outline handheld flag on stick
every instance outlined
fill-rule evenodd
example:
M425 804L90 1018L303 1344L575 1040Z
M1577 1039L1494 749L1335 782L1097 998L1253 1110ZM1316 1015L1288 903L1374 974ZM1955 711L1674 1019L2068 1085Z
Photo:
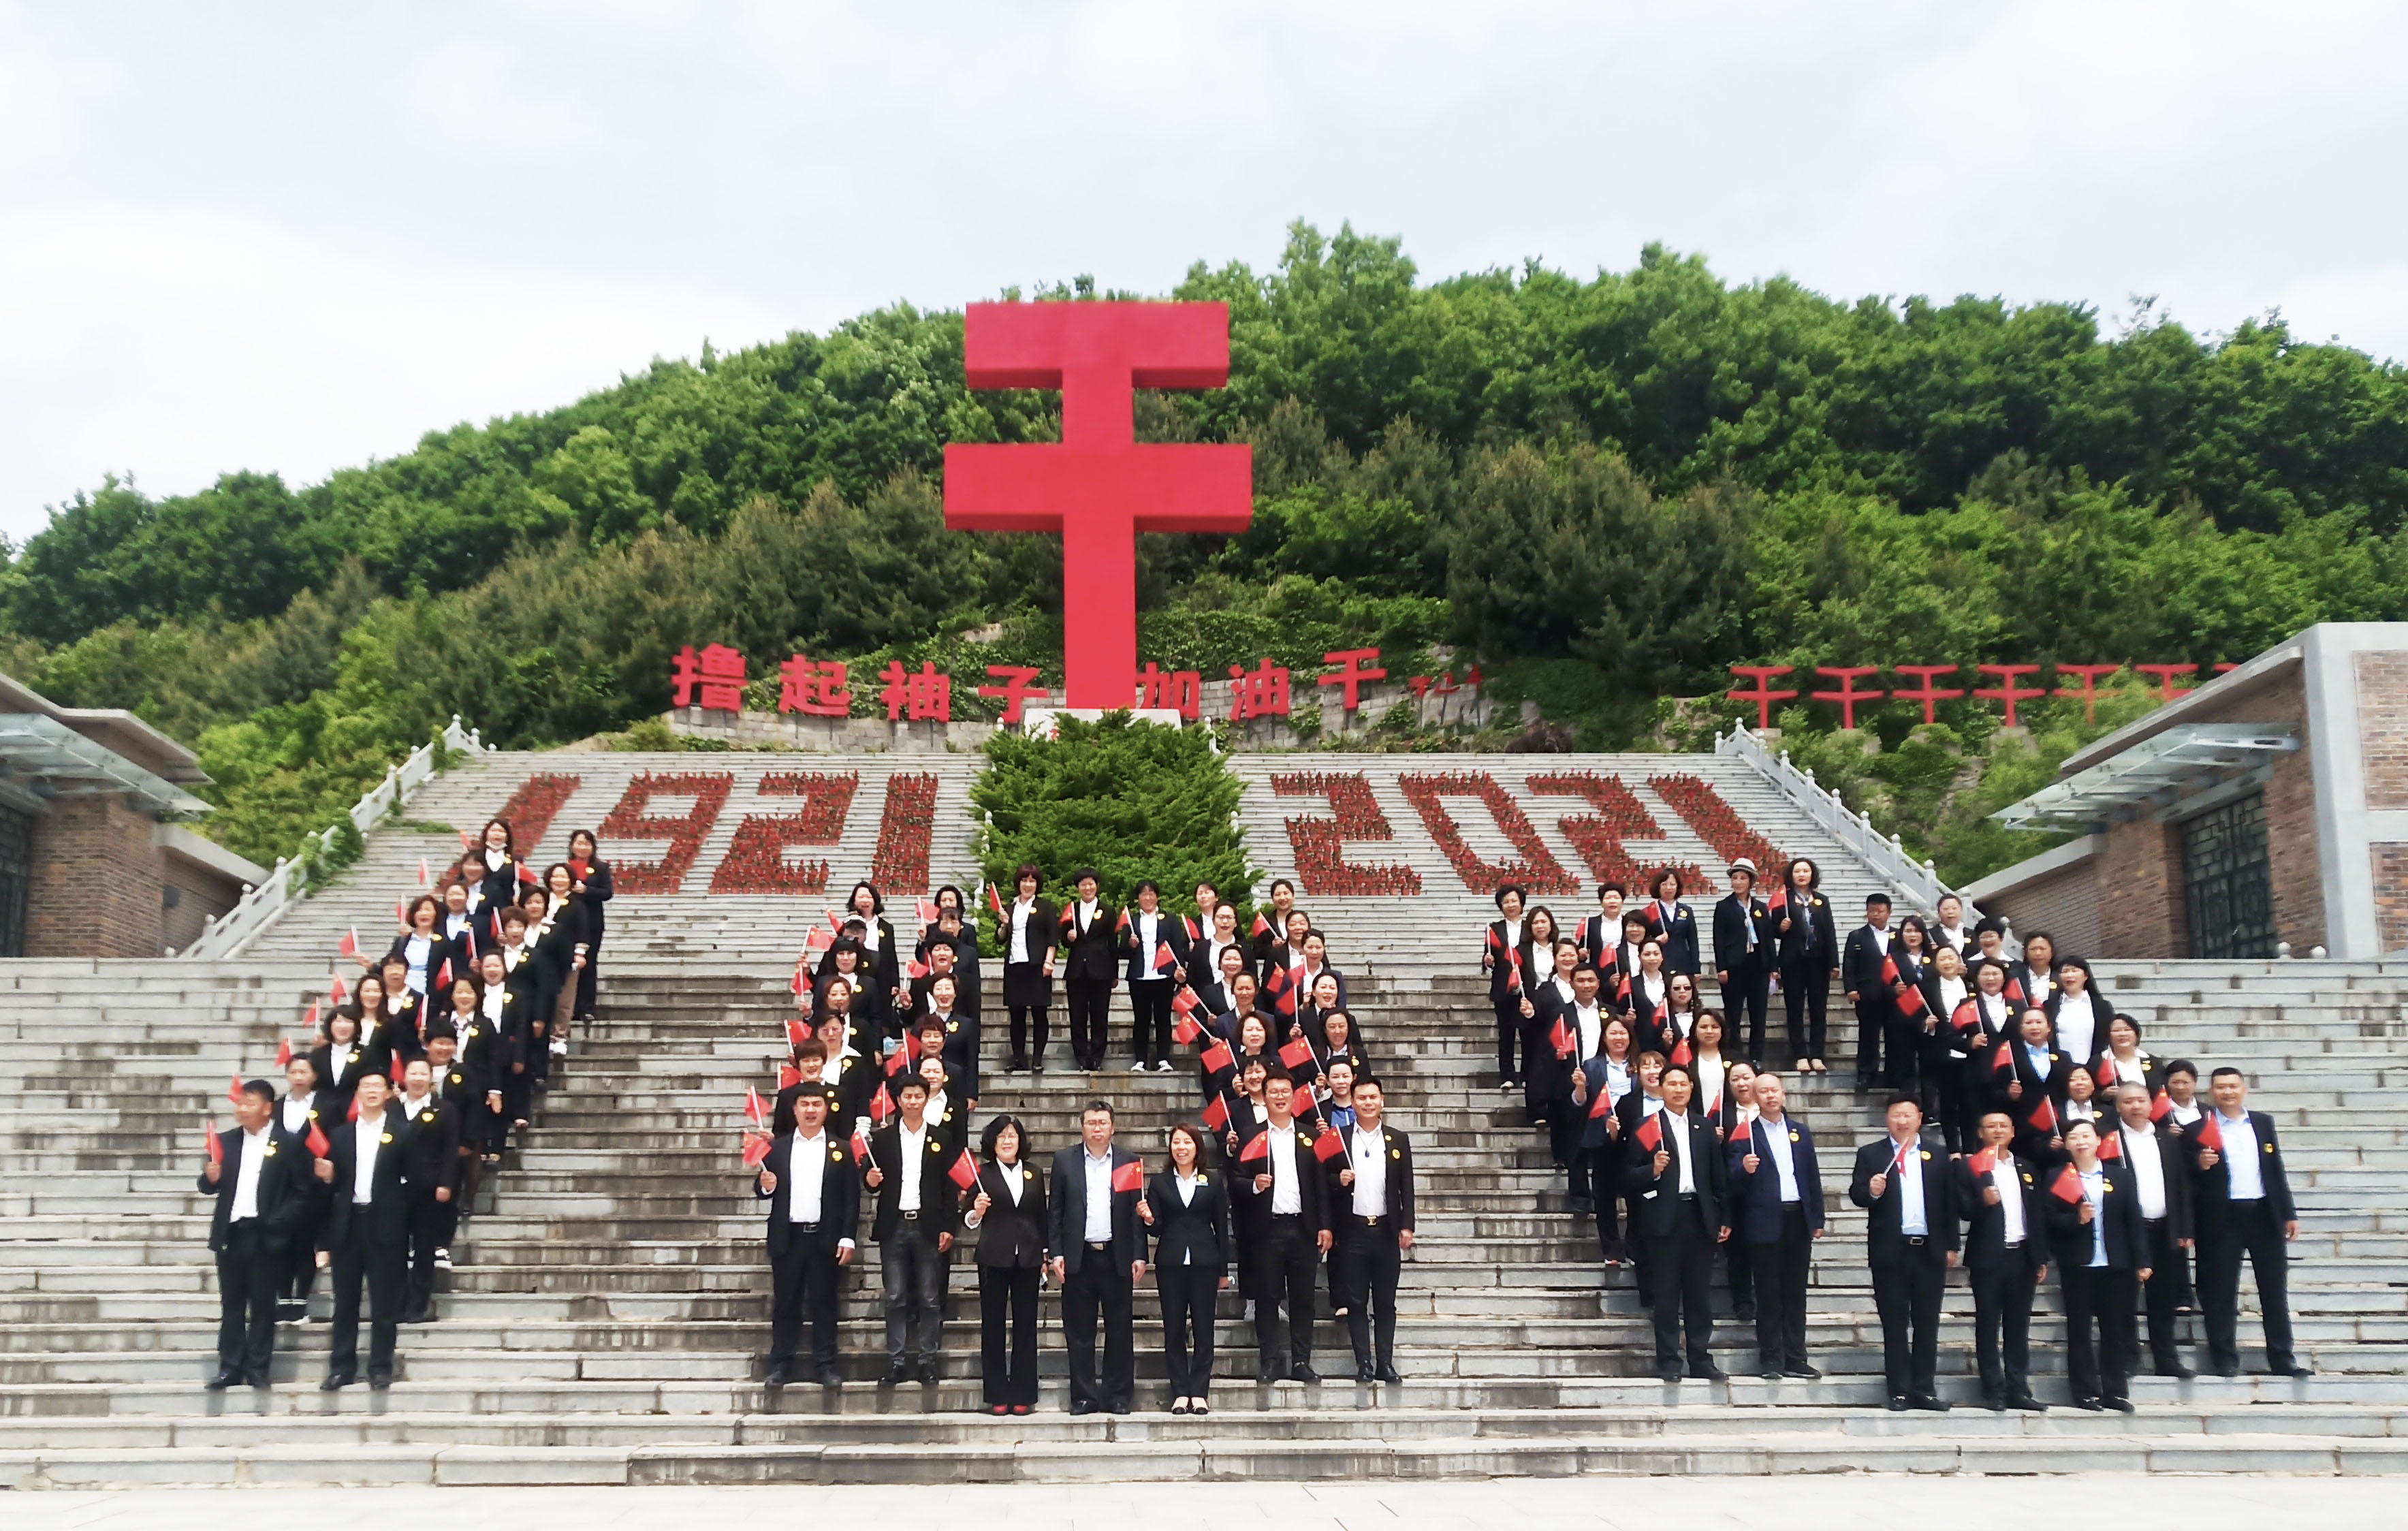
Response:
M1258 937L1270 931L1272 927L1263 914L1258 909L1255 913L1250 935Z
M1688 1039L1684 1037L1676 1041L1668 1062L1670 1066L1688 1067L1693 1062L1693 1054Z
M991 882L986 885L986 895L993 912L999 923L1005 919L1005 909L996 885Z
M318 1002L312 1001L304 1019L305 1026L310 1035L314 1036L321 1028L321 1008Z
M824 910L832 932L837 935L841 935L844 923L843 919L835 909Z
M1160 941L1157 945L1152 966L1153 972L1159 973L1168 971L1175 966L1175 958L1171 948L1167 941Z
M1203 938L1196 918L1182 916L1182 923L1189 941L1194 944Z
M1126 930L1130 924L1130 911L1125 906L1119 910L1116 921L1115 929L1116 933Z
M1216 1132L1225 1133L1228 1130L1230 1120L1228 1109L1225 1098L1217 1095L1205 1107L1202 1113L1203 1120L1208 1127Z
M1312 1145L1312 1151L1316 1160L1326 1164L1343 1156L1346 1152L1346 1146L1340 1134L1333 1129L1317 1135Z
M2153 1123L2160 1123L2171 1113L2173 1108L2168 1092L2161 1087L2152 1099L2149 1115Z
M428 888L431 884L431 869L426 859L422 857L419 870L418 884L421 888Z
M1776 915L1785 909L1788 893L1787 884L1777 885L1771 890L1767 900L1768 909Z
M328 1156L331 1147L330 1141L317 1123L312 1121L304 1140L306 1146L313 1157L323 1159Z
M2211 1110L2201 1116L2199 1125L2199 1142L2201 1147L2221 1152L2224 1146L2221 1131L2217 1123L2215 1112Z
M1200 1062L1208 1072L1219 1072L1234 1068L1234 1054L1225 1038L1217 1038L1200 1053Z
M807 933L804 945L807 957L813 953L824 953L832 948L834 937L829 932L815 926ZM800 970L798 966L797 978L799 982Z
M2118 1078L2113 1057L2111 1053L2100 1058L2094 1075L2094 1081L2100 1089L2104 1090L2114 1085Z
M537 883L538 878L533 868L522 861L516 866L516 880L519 883L531 886Z
M1296 1086L1292 1095L1291 1108L1294 1114L1299 1117L1317 1113L1319 1107L1319 1099L1310 1083L1300 1083Z
M402 1057L395 1055L390 1063L389 1074L396 1092L404 1086L407 1064Z
M1590 1104L1586 1118L1591 1121L1598 1120L1610 1114L1612 1109L1612 1102L1610 1093L1603 1088L1599 1088Z
M457 831L464 851L475 850L474 837L466 830Z
M355 1095L350 1100L347 1112L347 1122L356 1123L359 1119L362 1110Z
M918 919L924 927L936 924L939 917L939 908L933 901L925 899L917 899L915 905L915 911Z
M961 1190L968 1191L976 1183L978 1173L976 1162L968 1150L965 1147L948 1168L948 1176ZM1114 1188L1119 1189L1117 1172L1114 1178Z
M1171 1008L1174 1014L1182 1018L1190 1016L1203 1003L1191 986L1182 985L1173 999Z
M928 977L931 969L925 963L915 957L908 963L906 969L907 978L915 980Z
M753 1087L748 1085L744 1111L745 1116L757 1127L766 1123L769 1117L769 1110Z
M290 1038L280 1038L277 1058L277 1066L280 1071L289 1067L294 1053Z
M851 1147L856 1161L873 1163L867 1126L856 1123L851 1140Z
M1646 1116L1634 1135L1635 1139L1642 1149L1652 1153L1661 1147L1663 1136L1659 1113Z
M1291 1040L1279 1050L1278 1056L1282 1064L1291 1069L1306 1067L1313 1062L1311 1045L1305 1038L1298 1037Z
M894 1114L896 1108L892 1097L889 1094L885 1085L882 1083L874 1093L869 1103L869 1114L874 1123L882 1125Z
M1575 1047L1575 1041L1564 1017L1558 1014L1550 1030L1550 1041L1559 1060L1567 1060L1572 1057Z
M2028 1123L2036 1131L2055 1135L2058 1127L2058 1120L2051 1100L2043 1094L2028 1116Z
M1241 1147L1239 1157L1241 1163L1250 1163L1268 1160L1268 1132L1263 1132L1256 1135Z
M328 994L328 1003L338 1006L346 1002L350 993L339 974L331 979Z
M802 1018L796 1017L789 1020L786 1024L786 1036L791 1046L799 1048L811 1037L811 1029L808 1022Z
M767 1133L748 1131L743 1136L742 1161L747 1167L757 1168L765 1162L772 1148L772 1139Z
M222 1164L224 1154L222 1143L210 1121L204 1116L204 1140L205 1152L208 1164Z
M2122 1156L2120 1142L2121 1132L2110 1132L2100 1137L2098 1141L2097 1157L2101 1162L2120 1160Z
M226 1097L230 1103L239 1104L242 1094L241 1081L238 1074L230 1075Z
M1180 1045L1191 1044L1203 1034L1203 1026L1193 1018L1192 1006L1188 1009L1180 1010L1173 1023L1172 1034L1173 1040Z
M1141 1161L1134 1159L1116 1167L1111 1171L1111 1187L1115 1194L1129 1192L1141 1192L1143 1185L1143 1170Z
M1967 1168L1978 1180L1988 1177L1996 1167L1997 1160L1993 1151L1985 1147L1967 1159Z
M360 954L359 941L355 926L349 928L346 935L338 941L338 955L355 958Z
M778 1088L781 1094L785 1089L797 1086L802 1082L802 1074L800 1069L792 1065L780 1065L777 1075Z
M2062 1168L2051 1184L2050 1193L2069 1206L2076 1204L2086 1198L2079 1172L2070 1164Z

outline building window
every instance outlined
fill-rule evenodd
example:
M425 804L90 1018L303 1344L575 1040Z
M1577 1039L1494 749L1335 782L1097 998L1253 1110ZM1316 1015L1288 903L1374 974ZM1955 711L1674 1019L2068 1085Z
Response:
M0 957L14 958L24 955L25 930L33 856L33 815L0 806Z
M2190 956L2197 958L2266 958L2275 955L2275 935L2263 796L2261 792L2229 802L2180 824Z

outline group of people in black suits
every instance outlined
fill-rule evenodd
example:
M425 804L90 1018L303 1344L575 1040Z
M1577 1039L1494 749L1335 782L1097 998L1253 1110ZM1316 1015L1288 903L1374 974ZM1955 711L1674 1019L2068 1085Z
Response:
M347 936L341 952L361 968L355 989L335 990L301 1049L282 1048L283 1095L262 1080L234 1089L237 1127L212 1133L201 1188L219 1192L210 1244L218 1258L222 1318L214 1388L270 1384L275 1324L302 1322L322 1272L331 1282L329 1391L358 1381L357 1333L365 1287L371 1337L366 1377L373 1389L391 1383L397 1325L436 1322L437 1273L451 1267L451 1247L485 1176L500 1166L513 1131L523 1131L575 1022L590 1019L610 872L590 830L571 835L568 859L540 871L517 858L511 825L495 818L468 851L399 911L401 930L380 956Z
M1785 1081L1764 1064L1761 1011L1775 972L1787 999L1797 1069L1822 1073L1822 997L1836 978L1859 1009L1861 1083L1891 1086L1885 1136L1856 1155L1849 1197L1869 1213L1869 1261L1885 1335L1886 1393L1893 1409L1936 1408L1936 1322L1945 1272L1963 1252L1971 1273L1983 1398L1994 1408L2040 1408L2028 1385L2029 1309L2054 1248L2069 1316L2068 1362L2077 1404L2127 1409L2144 1310L2150 1358L2159 1375L2190 1377L2176 1352L2179 1318L2200 1312L2214 1369L2234 1375L2240 1263L2250 1262L2259 1287L2270 1372L2304 1376L2290 1341L2285 1247L2298 1228L2272 1119L2243 1109L2246 1083L2236 1069L2215 1071L2212 1110L2196 1102L2197 1067L2149 1056L2134 1018L2113 1009L2084 962L2036 932L2011 959L2002 923L1962 926L1960 899L1943 899L1934 926L1911 914L1892 932L1886 896L1869 899L1866 924L1839 942L1813 864L1799 858L1778 876L1779 900L1757 898L1756 866L1739 859L1712 920L1715 976L1728 1009L1703 1005L1698 919L1681 901L1678 873L1659 874L1636 909L1616 882L1599 889L1599 912L1568 932L1517 886L1499 887L1480 957L1498 1014L1502 1089L1522 1088L1532 1123L1543 1125L1576 1213L1596 1216L1602 1258L1636 1269L1641 1301L1654 1311L1657 1375L1715 1378L1707 1295L1713 1261L1723 1259L1736 1316L1756 1323L1759 1368L1766 1380L1817 1377L1803 1344L1808 1264L1826 1218L1813 1131L1787 1112Z

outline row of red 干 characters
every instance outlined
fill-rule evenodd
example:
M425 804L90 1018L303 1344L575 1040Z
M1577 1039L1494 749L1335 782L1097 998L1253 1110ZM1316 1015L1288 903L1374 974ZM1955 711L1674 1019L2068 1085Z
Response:
M2018 703L2050 695L2082 700L2086 724L2094 723L2099 680L2127 667L2158 680L2160 701L2172 701L2192 688L2175 685L2177 678L2197 674L2198 664L2057 664L2053 666L2059 680L2080 680L2079 688L2022 687L2019 680L2044 668L2039 664L1980 664L1971 667L1981 675L1996 678L1997 685L1971 690L1973 698L2000 701L2006 726L2016 727ZM1934 723L1936 703L1968 695L1966 689L1937 687L1939 678L1956 676L1964 666L1951 665L1816 665L1813 674L1838 681L1838 689L1809 692L1809 699L1839 706L1843 728L1856 728L1855 708L1886 697L1923 705L1925 723ZM1729 688L1727 700L1757 706L1760 727L1770 727L1772 704L1799 696L1798 690L1773 690L1772 680L1793 673L1796 666L1731 665L1730 672L1754 681L1754 690ZM1860 689L1856 682L1880 674L1885 667L1896 677L1912 677L1919 683L1915 689ZM2233 663L2217 663L2213 669L2219 674L2237 668Z
M740 712L748 661L741 651L715 642L699 650L688 644L673 659L673 707ZM853 700L846 661L814 661L798 653L780 665L779 713L823 717L849 717ZM889 721L952 722L952 678L926 661L916 673L891 660L880 673L880 698ZM1264 657L1254 669L1229 665L1232 691L1229 719L1234 722L1291 715L1290 669ZM1164 671L1150 661L1139 677L1139 707L1173 710L1191 723L1201 716L1203 681L1200 670ZM1358 710L1363 685L1388 678L1376 648L1331 651L1322 656L1329 670L1315 680L1318 686L1340 688L1343 710ZM1025 706L1050 700L1036 667L991 665L985 672L996 684L978 686L977 694L1003 700L1002 723L1022 723ZM1410 677L1406 683L1416 698L1433 694L1442 698L1482 684L1476 665L1463 682L1451 674Z

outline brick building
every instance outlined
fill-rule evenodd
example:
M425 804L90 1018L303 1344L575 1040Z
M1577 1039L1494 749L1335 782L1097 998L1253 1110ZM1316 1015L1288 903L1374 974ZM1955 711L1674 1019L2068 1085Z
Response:
M186 787L208 781L191 751L125 710L62 708L6 676L0 676L0 957L150 957L190 944L208 922L230 908L266 870L217 846L175 821L209 811Z
M2081 837L1979 880L1964 891L1986 913L2004 914L2018 932L2049 929L2062 951L2109 957L2272 957L2281 943L2301 957L2319 946L2337 958L2372 958L2408 950L2408 623L2320 623L2069 757L2055 781L1997 815L2011 825L2083 831Z

